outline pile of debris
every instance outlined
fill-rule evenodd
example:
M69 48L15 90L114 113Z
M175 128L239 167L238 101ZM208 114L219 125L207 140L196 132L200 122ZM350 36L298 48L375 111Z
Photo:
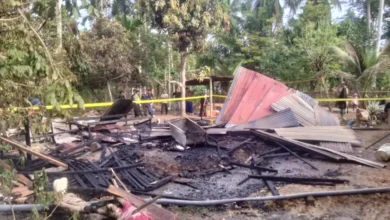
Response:
M131 100L119 100L101 117L91 117L75 118L70 121L53 121L51 136L56 144L56 148L45 154L34 151L20 142L7 138L1 138L2 142L7 143L21 151L35 156L35 160L27 160L25 166L16 166L18 173L16 185L30 191L25 192L20 189L18 202L26 202L34 193L31 188L30 176L23 176L45 168L50 180L66 177L69 181L69 190L74 189L98 192L103 192L122 197L138 208L146 206L145 212L149 214L151 219L175 219L174 214L151 203L187 205L210 205L230 203L246 200L267 200L282 199L277 189L277 185L291 183L330 186L349 183L348 179L334 178L343 175L337 171L341 162L352 162L376 168L384 168L383 164L353 156L353 146L362 144L352 130L339 126L339 122L332 114L321 108L315 100L301 92L290 89L283 84L260 74L240 67L237 72L233 83L216 125L204 126L204 122L187 118L175 119L164 124L154 122L149 118L132 118L127 114L131 109ZM246 198L262 188L267 188L275 197ZM360 193L360 191L322 193L326 195L349 194ZM148 203L132 194L155 197ZM377 192L386 192L390 191L386 188L371 190ZM6 163L0 163L4 167L10 168ZM300 195L290 198L299 198L306 195ZM99 198L102 193L98 193L94 196ZM223 198L228 200L209 201Z

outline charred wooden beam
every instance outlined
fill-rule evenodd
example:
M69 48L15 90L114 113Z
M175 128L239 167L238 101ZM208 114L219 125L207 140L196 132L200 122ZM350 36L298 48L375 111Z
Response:
M318 182L337 183L345 183L350 181L343 179L331 179L327 178L307 177L301 177L283 176L279 176L261 175L249 175L249 178L259 179L268 180L278 181L287 182Z
M234 162L230 162L230 164L237 166L253 169L256 169L262 171L274 172L278 172L277 170L264 167L252 165L248 165Z
M280 195L274 184L271 180L266 180L264 181L267 187L271 192L274 196Z
M252 136L251 138L249 138L245 140L244 141L237 144L228 151L228 155L230 155L240 147L245 144L252 141L253 140Z
M276 143L277 145L283 148L297 158L311 167L316 170L318 170L318 168L313 165L298 155L292 151L288 148L281 144L277 142Z
M182 200L194 200L192 199L191 199L180 197L173 196L161 194L152 193L148 192L134 191L130 192L136 195L142 195L155 197L157 196L161 196L163 198L175 199Z
M286 146L291 146L295 148L299 149L318 155L334 160L338 161L342 159L344 159L343 158L337 155L312 147L301 142L288 139L272 134L265 132L257 130L252 130L252 133L259 137L260 137L265 140L276 142L280 143Z
M237 184L237 186L241 185L248 181L250 178L249 176L245 178Z
M286 156L290 156L292 154L288 152L284 152L286 153L280 153L272 154L264 155L263 159L264 157L264 159L269 158L282 157Z
M279 148L276 148L272 150L262 153L258 155L256 156L259 157L269 154L274 153L281 150L283 148L277 147Z
M174 176L168 176L158 181L154 182L153 182L145 189L149 190L153 190L165 185L171 181L172 181L173 177Z

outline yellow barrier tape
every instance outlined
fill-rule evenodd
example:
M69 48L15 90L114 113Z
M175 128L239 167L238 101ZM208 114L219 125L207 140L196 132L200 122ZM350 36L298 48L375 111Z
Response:
M205 96L198 96L182 98L159 99L149 100L141 100L134 103L140 104L151 103L171 102L174 101L189 100L205 98L211 97L207 95ZM114 103L112 102L103 102L99 103L88 103L84 104L84 108L91 108L106 107L110 106ZM39 110L43 108L50 110L54 109L54 106L49 105L48 106L44 106L22 107L18 107L12 108L12 111L16 111L18 109ZM317 98L319 99L314 99L320 102L326 102L347 101L351 101L354 99L350 98L343 99L337 98ZM390 100L390 96L386 98L359 98L356 100L361 101L371 101ZM73 105L60 105L61 110L62 109L73 109L78 108L78 107L77 103ZM218 97L225 98L228 96L222 95L213 95L213 97Z
M206 98L210 97L206 95L204 96L198 96L182 98L159 99L149 100L144 100L136 101L135 103L139 104L154 103L168 102L186 100L190 100L197 99ZM84 104L84 108L88 108L105 107L111 106L114 102L104 102L100 103L88 103ZM16 107L11 109L14 111L18 109L38 110L42 108L47 108L45 109L50 110L54 109L54 106L50 105L46 106L42 106L22 107ZM60 105L61 110L62 109L67 109L78 108L78 104L75 104L71 105Z
M355 99L351 98L317 98L319 99L314 99L317 100L319 102L327 102L344 101L351 101ZM374 101L389 100L390 98L390 97L386 97L388 98L359 98L356 100L361 101Z
M168 102L175 101L188 100L197 99L206 98L210 96L204 95L202 96L197 96L181 98L175 98L165 99L161 99L145 100L137 101L134 103L140 104L151 103Z
M319 102L328 102L345 101L351 101L355 99L351 98L344 98L346 99L338 98L318 98L314 100L317 100ZM359 98L356 100L361 101L377 101L386 100L390 100L390 97L386 97L382 98ZM225 98L228 96L222 95L213 95L213 97L220 97Z
M213 95L213 97L217 97L226 98L228 96L224 95Z

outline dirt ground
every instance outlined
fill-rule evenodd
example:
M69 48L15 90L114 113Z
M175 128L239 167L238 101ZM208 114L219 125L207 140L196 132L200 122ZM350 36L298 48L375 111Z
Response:
M304 220L308 219L329 220L385 220L390 219L390 210L389 206L390 198L390 194L374 194L370 195L362 195L315 198L314 203L309 203L302 199L298 199L286 201L268 202L261 204L248 204L241 206L227 207L213 207L209 208L187 207L184 208L174 207L170 208L177 213L181 219L195 219L204 220L208 219L212 220L223 219L227 220L240 219L300 219ZM334 164L333 169L337 170L341 175L336 178L348 179L351 183L334 186L314 186L291 184L276 184L277 188L281 195L315 191L338 190L377 187L390 187L390 166L383 169L377 169L355 164ZM381 138L390 133L390 129L387 131L356 131L357 136L362 140L364 146L358 147L354 147L354 155L371 160L376 161L375 152L382 144L390 142L390 136L367 149L366 148ZM272 194L264 188L260 191L250 196L268 195ZM345 117L349 120L354 119L354 112L351 112Z
M376 194L372 195L362 195L315 198L314 203L308 203L303 199L261 203L241 204L233 206L221 207L170 207L171 210L176 212L181 219L197 219L201 220L210 219L226 219L287 219L321 219L326 220L330 219L347 220L373 220L390 219L390 211L389 206L390 194ZM386 187L390 186L390 171L389 167L382 169L377 169L355 164L333 164L333 168L341 173L337 178L349 179L350 183L336 186L314 186L291 184L276 184L277 188L281 195L305 192L352 189L375 187ZM387 138L368 149L362 147L354 148L355 155L359 155L367 159L375 160L374 152L383 143L390 142L390 138ZM390 131L358 131L358 136L364 140L367 146L374 142L385 135ZM262 189L247 196L260 196L271 195L267 188ZM230 197L227 193L225 193L226 197Z
M328 197L315 198L314 202L308 202L304 199L297 199L288 201L239 203L233 205L206 207L188 207L168 206L167 208L178 214L178 219L209 220L227 220L266 219L277 220L281 219L356 220L390 220L390 210L389 206L390 194L365 195ZM250 180L238 187L237 183L250 174L249 168L237 168L229 172L218 172L213 174L201 172L207 166L212 173L214 168L218 169L218 164L214 148L199 148L183 152L165 151L161 149L145 149L142 153L146 163L153 164L162 171L172 174L179 174L183 177L196 179L196 188L175 184L169 184L159 189L156 193L170 194L174 196L187 197L200 200L263 196L272 195L260 180ZM292 156L281 160L275 160L268 165L285 173L293 171L327 177L330 170L335 173L337 178L348 179L350 183L333 186L318 186L291 184L275 184L281 195L318 191L352 189L376 187L390 187L390 166L383 169L377 169L350 163L324 163L315 159L307 159L320 169L315 171ZM362 140L364 146L354 147L354 155L375 161L375 152L382 144L390 142L390 136L367 149L364 149L390 132L390 131L356 131L357 136ZM237 151L234 156L241 162L250 156L250 152L246 151ZM161 116L157 114L153 120L159 119L163 122L176 118L176 115ZM193 163L184 163L188 157L194 158ZM347 115L347 119L353 119L355 113L351 112ZM0 216L0 219L12 219L12 216ZM23 215L16 219L32 219ZM288 167L282 164L289 164Z
M196 220L241 219L322 219L326 220L330 219L345 220L373 220L390 219L390 210L389 208L390 194L376 194L372 195L364 195L315 198L314 203L309 203L302 199L283 201L260 203L239 204L232 206L206 207L179 207L173 206L168 208L177 213L180 219L192 219ZM376 187L386 187L390 186L390 166L383 169L377 169L355 164L344 163L342 164L332 163L330 167L323 167L323 175L326 170L336 170L340 175L336 178L348 179L351 183L333 186L314 186L291 184L275 184L281 195L318 191L352 189ZM250 182L244 188L236 187L236 183L240 181L240 176L232 178L225 174L215 174L203 180L206 181L215 181L215 189L208 189L206 185L200 189L191 189L193 193L188 193L181 191L182 187L166 187L161 191L170 193L180 196L192 196L201 194L204 200L204 195L209 195L210 199L217 199L239 197L272 195L263 185L257 183L255 184ZM367 149L366 148L390 132L390 128L389 131L356 131L357 136L362 140L363 146L358 147L354 147L354 155L371 160L376 161L375 152L382 144L390 142L390 136ZM173 170L178 173L180 168L176 166L175 160L181 160L178 153L169 164L160 164L160 167L166 167ZM155 119L159 118L163 122L170 120L177 117L176 115L169 115L167 116L156 114ZM355 112L350 111L346 116L346 122L355 118ZM232 187L221 186L221 182L226 181L226 177ZM247 174L244 168L237 171L242 174L241 180ZM213 161L199 158L199 164L203 163ZM158 156L149 155L155 162L159 161ZM318 166L322 165L315 160L309 161ZM333 113L338 117L338 110L334 108ZM148 154L153 154L153 152L148 152ZM193 117L199 118L196 116L188 116ZM217 166L216 162L213 166Z

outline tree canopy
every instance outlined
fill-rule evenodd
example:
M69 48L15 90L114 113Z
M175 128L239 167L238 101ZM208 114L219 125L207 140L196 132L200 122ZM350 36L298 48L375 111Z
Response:
M184 82L188 78L204 76L204 71L219 75L231 75L238 64L257 71L284 82L307 81L288 85L306 92L330 92L341 77L353 83L353 90L364 96L372 96L371 90L381 90L386 91L390 89L388 67L389 62L387 41L390 29L388 3L377 0L352 1L346 4L335 1L309 1L291 0L287 1L239 0L120 0L106 1L84 0L80 1L64 0L41 0L35 1L5 0L0 6L0 81L7 82L0 85L1 110L14 106L25 107L30 106L29 97L38 97L47 104L59 105L76 102L82 104L83 100L104 101L110 100L121 89L130 94L132 88L149 87L158 91L165 87L173 91L172 82ZM332 15L334 7L343 7L343 11L348 11L342 19L333 20ZM383 14L383 26L378 24ZM376 45L382 48L377 54Z

